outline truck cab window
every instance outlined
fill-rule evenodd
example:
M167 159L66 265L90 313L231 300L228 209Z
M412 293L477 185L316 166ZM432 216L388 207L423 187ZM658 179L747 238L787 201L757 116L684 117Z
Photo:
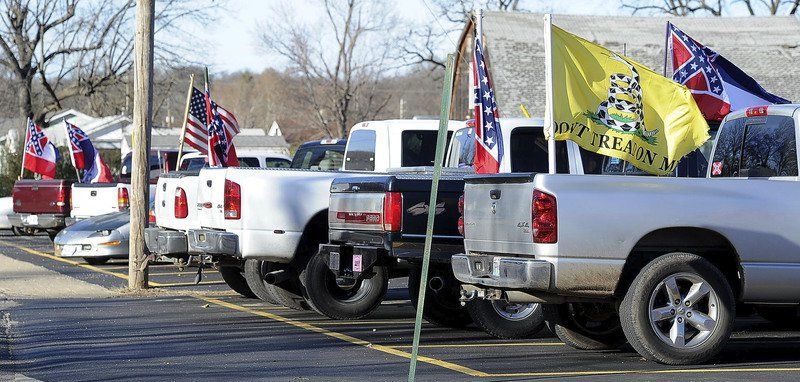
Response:
M746 122L745 139L742 149L740 176L745 177L765 177L798 176L795 128L793 118L786 116L767 116L763 124Z
M266 158L265 163L265 167L268 168L289 168L291 164L292 163L288 160L280 158Z
M745 129L744 118L740 118L725 123L721 128L718 134L716 149L713 156L712 165L718 167L718 171L712 169L711 177L739 177L739 172L742 141Z
M356 130L351 133L348 142L347 152L346 153L344 170L368 171L374 171L375 165L376 135L375 131L371 130Z
M258 158L252 157L238 157L240 167L260 167L260 164Z
M421 131L417 130L406 130L401 133L401 142L402 146L401 155L401 162L403 167L424 166L433 166L437 141L438 131L432 130ZM452 133L448 131L446 146L449 144L450 138Z
M449 155L446 162L447 166L461 168L472 167L474 163L475 147L474 131L472 127L467 127L458 130L453 134L451 148Z
M545 173L549 172L548 157L548 143L544 136L542 127L518 127L511 131L510 144L511 172L522 172ZM567 146L565 141L556 141L556 169L557 173L569 173L569 166L567 150Z
M325 170L332 171L341 169L343 158L343 154L335 149L342 149L336 146L327 146L323 145L299 149L296 153L291 164L291 168L298 169Z

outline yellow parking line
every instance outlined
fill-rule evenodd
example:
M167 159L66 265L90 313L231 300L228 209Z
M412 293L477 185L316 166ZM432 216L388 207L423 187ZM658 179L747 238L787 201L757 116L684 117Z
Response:
M287 318L271 313L260 310L252 309L217 299L203 296L193 296L209 303L235 310L244 312L278 321L309 331L321 334L347 342L356 345L372 349L388 354L410 359L411 355L410 353L389 347L368 342L345 334L332 331L307 323ZM441 367L475 377L488 377L489 374L463 366L437 359L425 356L419 356L418 361Z
M542 372L497 373L487 373L486 377L501 378L528 377L559 377L582 376L607 375L636 374L646 375L665 374L712 373L754 373L777 372L796 372L800 371L800 367L750 368L739 368L733 367L731 368L681 369L641 370L607 370L585 371Z
M128 275L123 273L113 272L103 268L86 264L66 258L64 258L36 250L23 246L2 240L0 240L0 244L16 248L31 254L42 257L87 269L100 273L117 277L126 280L128 279ZM149 285L156 287L173 286L181 286L177 285L164 284L150 281ZM213 282L205 282L209 284Z
M49 258L49 259L65 263L81 267L105 274L118 277L127 280L128 276L124 274L109 271L105 269L90 265L81 263L77 261L60 257L39 251L30 248L5 241L0 240L0 244L1 244L13 247L34 255Z
M565 344L561 342L527 342L525 343L481 343L459 344L439 344L419 345L420 348L458 348L481 347L533 347L540 346L544 347L557 346L564 346ZM389 347L401 349L404 348L412 348L412 345L398 345L396 346L389 346Z
M158 283L150 282L150 284L155 286L162 287L177 287L184 286L207 285L222 285L226 283L223 281L202 281L198 283L190 282L168 283Z
M371 321L367 320L361 321L337 321L332 320L328 321L300 321L313 325L338 326L348 326L371 325L380 325L403 324L405 325L410 324L414 324L414 321Z

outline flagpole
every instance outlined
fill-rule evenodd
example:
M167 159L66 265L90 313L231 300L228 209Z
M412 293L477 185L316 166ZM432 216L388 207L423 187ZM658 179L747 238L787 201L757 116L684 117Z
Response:
M210 106L211 102L210 95L210 85L209 80L208 69L209 68L205 67L204 76L205 82L206 98L206 131L207 153L207 159L209 166L214 167L218 165L214 159L210 139L210 129L213 122L211 113L212 113Z
M71 160L71 162L75 170L77 179L77 180L80 184L82 180L81 178L75 162L74 153L71 146L71 140L70 138L68 122L66 120L64 121L65 125L64 126L65 130L67 143L69 151L69 155ZM99 155L99 152L97 152L97 155Z
M666 24L665 43L665 49L664 60L663 73L664 77L667 77L667 68L669 49L670 25L670 24L669 20Z
M183 153L185 137L187 122L188 124L188 117L190 108L192 91L194 82L194 74L190 74L190 85L187 93L186 106L182 123L178 153L176 162L176 166L175 171L179 168L181 160Z
M29 135L30 129L30 125L32 122L30 117L28 117L27 122L25 128L25 139L22 152L22 158L20 175L18 179L22 179L24 175L24 171L25 167L24 168L27 146L29 138L30 139Z
M552 46L551 27L552 23L551 14L544 14L544 21L545 56L546 76L546 105L544 125L548 132L548 156L549 174L556 174L556 148L554 123L554 107L553 102L554 96L553 83L552 54Z

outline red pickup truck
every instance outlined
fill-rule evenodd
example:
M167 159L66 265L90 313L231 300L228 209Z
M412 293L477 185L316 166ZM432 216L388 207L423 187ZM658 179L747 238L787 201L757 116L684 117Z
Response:
M12 226L16 227L46 230L51 239L62 229L66 226L66 219L70 214L70 188L73 180L42 180L24 179L15 182L12 193L13 209L13 214L9 215L9 220Z

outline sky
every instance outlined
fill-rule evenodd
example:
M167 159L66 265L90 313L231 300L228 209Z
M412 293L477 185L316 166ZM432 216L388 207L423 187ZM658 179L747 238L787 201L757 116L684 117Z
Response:
M290 2L279 0L226 0L215 21L204 25L192 24L183 28L190 35L202 36L206 41L206 52L198 53L189 59L209 66L210 72L232 72L244 70L260 72L269 67L278 68L285 67L286 63L281 57L266 52L260 47L258 33L269 32L271 23L282 22L287 20L278 20L273 12L274 8L282 3L290 4L297 17L289 22L313 23L319 15L318 0L294 0ZM522 0L522 5L531 11L569 14L605 14L620 13L619 0ZM426 22L435 22L428 8L431 0L400 0L394 1L384 0L394 5L397 15L402 19L413 23Z

